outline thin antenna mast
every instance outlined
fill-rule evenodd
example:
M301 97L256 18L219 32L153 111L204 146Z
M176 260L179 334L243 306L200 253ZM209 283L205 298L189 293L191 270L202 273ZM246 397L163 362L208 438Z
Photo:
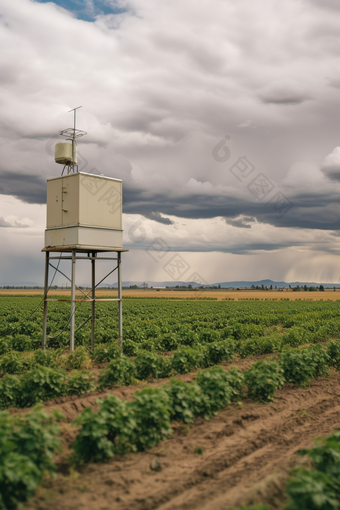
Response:
M60 135L65 136L68 141L69 139L72 143L72 161L64 166L64 170L67 165L67 174L72 173L78 172L77 157L76 143L76 139L88 134L84 131L76 129L76 114L78 109L83 106L79 106L75 108L70 110L69 109L69 113L73 111L74 113L74 124L73 128L68 128L60 132Z

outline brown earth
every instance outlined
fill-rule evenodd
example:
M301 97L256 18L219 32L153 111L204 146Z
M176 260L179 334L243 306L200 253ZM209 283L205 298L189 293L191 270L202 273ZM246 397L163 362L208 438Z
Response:
M69 424L84 407L96 407L95 399L108 392L96 392L78 397L70 397L47 403L46 409L60 409L68 418L62 426L64 451L57 461L59 469L57 479L46 480L33 499L25 508L32 510L86 510L157 510L225 510L244 504L267 503L274 509L280 509L285 498L284 481L290 470L301 459L296 455L297 450L311 446L313 438L331 433L340 424L340 373L332 373L329 379L317 379L311 382L308 388L297 388L287 384L278 392L273 403L259 404L245 398L241 404L230 405L209 421L199 418L191 425L174 424L174 433L170 438L147 452L116 456L106 463L90 464L74 469L68 468L67 457L77 431ZM133 387L115 388L109 391L123 398L132 399L134 391L147 383L141 383ZM258 357L250 357L237 363L240 368L248 368ZM190 382L194 377L194 373L177 377ZM148 383L154 387L165 383L165 379ZM202 454L194 453L197 448L201 449Z
M303 291L296 292L289 289L281 290L271 290L265 291L257 290L245 290L235 291L222 289L214 290L187 291L177 290L161 290L149 289L145 290L137 289L128 289L123 291L123 297L129 297L142 298L146 297L171 298L179 298L186 299L191 298L196 299L213 298L217 300L279 300L283 299L311 301L320 300L326 301L328 300L335 301L340 299L340 288L335 291L331 290L326 290L322 292L316 291L315 292ZM43 289L0 289L0 296L22 296L31 295L35 296L43 295ZM113 290L100 289L96 291L96 297L117 297L117 291ZM52 289L49 294L55 296L70 296L70 290ZM77 295L82 299L82 294L77 290Z

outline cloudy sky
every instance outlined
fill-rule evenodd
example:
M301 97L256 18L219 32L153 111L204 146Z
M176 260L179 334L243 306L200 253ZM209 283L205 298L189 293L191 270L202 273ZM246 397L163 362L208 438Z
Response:
M72 115L67 111L79 105L78 127L89 132L79 143L80 170L124 179L124 246L131 251L124 256L124 280L169 280L168 260L180 256L186 270L178 279L187 280L194 274L208 282L261 279L339 282L340 197L340 3L336 0L215 0L195 2L187 0L158 1L154 0L61 0L49 2L27 0L1 1L0 32L2 50L0 55L1 147L0 172L0 285L27 282L43 283L43 240L46 212L46 179L60 175L61 166L54 164L53 151L60 130L72 126ZM78 279L88 282L85 268L80 267Z

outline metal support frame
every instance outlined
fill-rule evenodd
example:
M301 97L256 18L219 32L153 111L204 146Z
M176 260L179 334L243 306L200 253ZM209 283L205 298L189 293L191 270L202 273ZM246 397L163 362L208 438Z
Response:
M71 281L71 299L70 332L70 352L72 353L74 350L74 342L75 320L75 287L76 265L76 254L75 250L72 250L72 258Z
M122 316L122 288L121 267L121 254L122 253L118 252L118 258L117 262L118 268L118 303L119 325L119 343L121 351L122 353L123 351L123 337Z
M44 288L44 300L43 321L43 339L42 346L44 350L46 347L46 341L47 319L47 302L48 284L49 262L49 253L50 252L46 251L45 263L45 267Z
M60 257L50 256L50 252L46 250L45 267L44 294L43 335L42 347L46 349L47 331L47 307L49 301L61 301L71 303L70 318L70 352L74 351L75 320L76 302L91 302L91 350L94 351L95 339L95 303L98 301L118 301L119 331L119 345L122 352L123 348L123 335L122 312L122 285L121 262L121 252L117 251L117 257L98 257L98 253L91 250L86 251L87 256L77 256L77 249L71 249L71 256L62 256L62 250L60 253ZM113 260L117 261L117 267L112 270L104 279L117 269L118 275L118 298L101 299L95 297L95 289L102 280L96 286L95 281L95 264L97 260ZM57 271L67 278L71 283L71 299L58 299L48 298L48 293L49 289L48 285L49 269L50 265ZM76 287L76 259L91 260L91 290L89 294L86 294L82 291L85 297L82 299L76 299L75 295ZM69 278L56 267L49 262L54 259L63 260L71 260L71 278ZM83 249L80 253L84 253ZM89 296L91 293L91 299Z
M91 349L93 352L94 348L94 344L95 338L94 332L95 328L95 259L96 255L94 251L92 254L91 263L91 273L92 299L92 305L91 336Z

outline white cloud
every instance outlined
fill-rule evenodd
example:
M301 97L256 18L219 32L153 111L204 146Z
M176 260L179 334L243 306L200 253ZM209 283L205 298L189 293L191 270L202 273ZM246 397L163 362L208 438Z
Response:
M99 15L94 23L83 22L55 4L21 0L12 3L1 0L0 37L0 99L2 107L0 134L2 157L0 164L0 197L18 197L33 205L14 199L16 207L10 211L0 205L2 224L15 226L0 229L9 246L24 248L29 239L42 239L44 224L39 218L45 198L45 179L59 174L61 169L53 161L53 143L48 141L60 130L72 124L71 108L82 104L77 125L89 133L78 145L85 171L96 168L104 174L123 178L126 200L124 207L131 217L144 213L154 220L145 220L150 231L168 238L176 249L250 252L301 246L313 252L323 245L327 252L338 252L337 239L329 233L338 226L338 148L319 165L338 141L338 90L334 85L339 81L338 33L339 13L333 0L286 1L273 5L272 0L200 2L193 8L191 2L180 0L160 4L154 0L129 0L129 11L118 15ZM246 188L248 181L240 184L227 169L242 155L247 156L259 172L264 173L295 205L280 224L258 204ZM224 165L213 160L212 149L228 134L231 158ZM156 222L161 217L171 218L172 226ZM29 225L19 237L20 225ZM248 223L242 219L251 217L258 221ZM93 3L89 1L86 7L93 13ZM319 264L317 256L310 263Z

